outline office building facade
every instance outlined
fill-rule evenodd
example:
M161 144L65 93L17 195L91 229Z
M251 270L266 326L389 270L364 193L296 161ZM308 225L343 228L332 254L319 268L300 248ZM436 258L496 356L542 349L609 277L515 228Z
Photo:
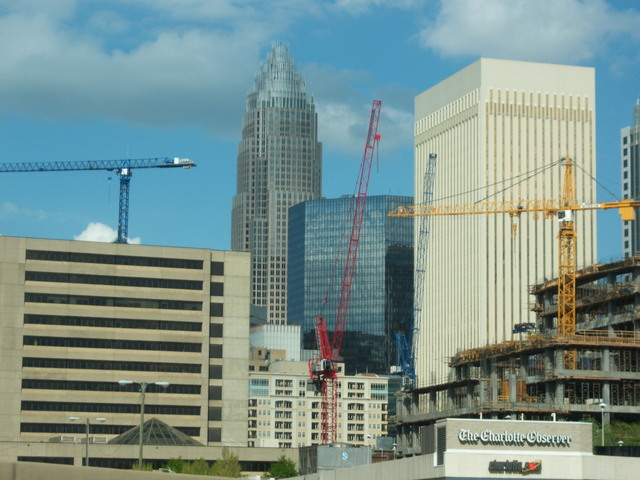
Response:
M388 373L390 366L395 364L395 335L398 331L409 335L413 306L413 219L388 217L388 213L399 206L412 204L413 197L381 195L368 197L364 215L342 349L342 357L348 373ZM315 349L315 317L324 317L330 334L334 329L355 205L355 197L306 201L291 208L289 214L289 291L288 314L290 324L302 325L303 349Z
M559 199L564 171L560 159L570 157L576 167L575 193L577 202L595 202L595 71L591 68L489 59L481 59L416 97L415 102L415 181L416 203L422 203L423 175L430 154L438 155L434 184L434 204L446 204L551 199ZM446 380L448 359L458 351L513 339L514 324L536 321L529 307L529 287L547 278L556 278L558 270L558 220L530 213L512 217L505 214L493 214L435 217L431 219L429 248L426 254L423 308L418 314L419 352L416 368L418 386L432 385ZM577 249L576 260L577 266L593 264L596 258L596 218L593 212L576 213Z
M237 252L9 237L0 236L0 376L3 386L0 396L0 441L20 444L50 442L70 437L81 438L85 432L85 420L91 423L91 434L105 442L138 425L142 384L146 384L145 419L157 418L206 446L246 446L249 327L249 254ZM119 380L134 382L120 387ZM169 387L154 384L168 381Z
M289 46L274 44L265 62L256 75L253 87L248 95L243 119L242 138L238 147L237 168L237 192L233 199L232 214L232 250L251 253L251 303L267 309L266 318L270 323L286 324L287 286L287 216L289 207L306 200L319 198L321 193L321 145L317 137L317 118L313 97L306 91L306 84L290 55Z
M633 121L632 125L626 127L621 130L621 163L622 185L622 197L625 199L640 199L640 99L637 99L636 103L633 109ZM623 254L625 258L637 255L640 250L640 222L636 221L624 221L623 226L622 239L623 243L622 248ZM640 209L636 208L636 219L640 218Z

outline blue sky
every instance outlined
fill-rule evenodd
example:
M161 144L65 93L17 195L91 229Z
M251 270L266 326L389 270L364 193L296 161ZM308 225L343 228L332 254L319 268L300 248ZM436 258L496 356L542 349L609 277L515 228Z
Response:
M637 1L573 0L9 0L0 0L0 162L69 161L181 156L192 158L198 165L195 169L135 170L131 184L129 235L143 244L230 249L230 203L236 188L236 155L246 97L259 66L274 40L287 43L315 98L319 119L319 137L323 145L323 196L332 197L353 192L364 145L372 99L383 100L379 157L372 171L369 194L413 195L412 119L414 97L482 56L596 67L598 180L605 188L600 189L599 201L614 200L606 189L620 196L619 131L632 121L632 106L640 95L640 5ZM117 228L118 178L105 172L50 172L0 175L0 235L68 239L105 240ZM616 212L599 213L599 257L602 262L621 255L620 223Z

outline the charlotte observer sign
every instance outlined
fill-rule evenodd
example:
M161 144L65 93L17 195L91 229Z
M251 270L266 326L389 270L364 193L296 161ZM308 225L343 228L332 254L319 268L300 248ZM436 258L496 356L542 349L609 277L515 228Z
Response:
M486 429L479 432L474 432L468 429L459 429L458 438L461 444L467 444L474 445L480 443L484 445L503 445L507 446L511 445L518 446L570 446L572 438L570 435L564 435L544 434L534 430L525 433L505 431L495 432L489 429Z

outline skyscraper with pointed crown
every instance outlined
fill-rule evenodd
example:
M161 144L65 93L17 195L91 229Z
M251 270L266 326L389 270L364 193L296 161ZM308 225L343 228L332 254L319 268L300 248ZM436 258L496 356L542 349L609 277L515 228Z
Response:
M252 304L266 309L265 316L270 323L286 324L287 288L287 240L288 208L300 202L319 198L321 194L321 169L322 151L317 136L317 117L313 97L307 92L306 83L290 54L289 45L274 42L265 62L256 74L253 87L248 93L242 128L242 138L238 146L237 167L237 190L232 207L232 250L251 252L251 292Z

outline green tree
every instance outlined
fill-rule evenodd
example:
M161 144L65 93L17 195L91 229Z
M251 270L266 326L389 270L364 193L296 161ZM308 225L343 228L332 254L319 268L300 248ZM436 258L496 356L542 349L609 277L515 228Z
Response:
M178 473L182 473L185 466L187 462L180 457L178 458L173 458L167 461L163 468L167 468L174 472Z
M619 441L623 441L625 446L635 446L640 445L640 423L635 422L631 423L616 421L612 423L605 424L604 428L605 446L615 446ZM602 427L600 421L592 418L584 421L591 422L593 426L592 433L594 446L600 446L602 442Z
M298 474L295 463L284 455L282 455L277 461L272 464L269 470L266 474L267 478L283 479L297 476Z
M204 458L200 458L186 464L183 468L181 473L187 474L198 475L208 475L210 468L209 464Z
M222 458L217 460L209 470L209 475L236 478L241 476L241 467L238 456L231 453L228 447L223 447L222 454Z

